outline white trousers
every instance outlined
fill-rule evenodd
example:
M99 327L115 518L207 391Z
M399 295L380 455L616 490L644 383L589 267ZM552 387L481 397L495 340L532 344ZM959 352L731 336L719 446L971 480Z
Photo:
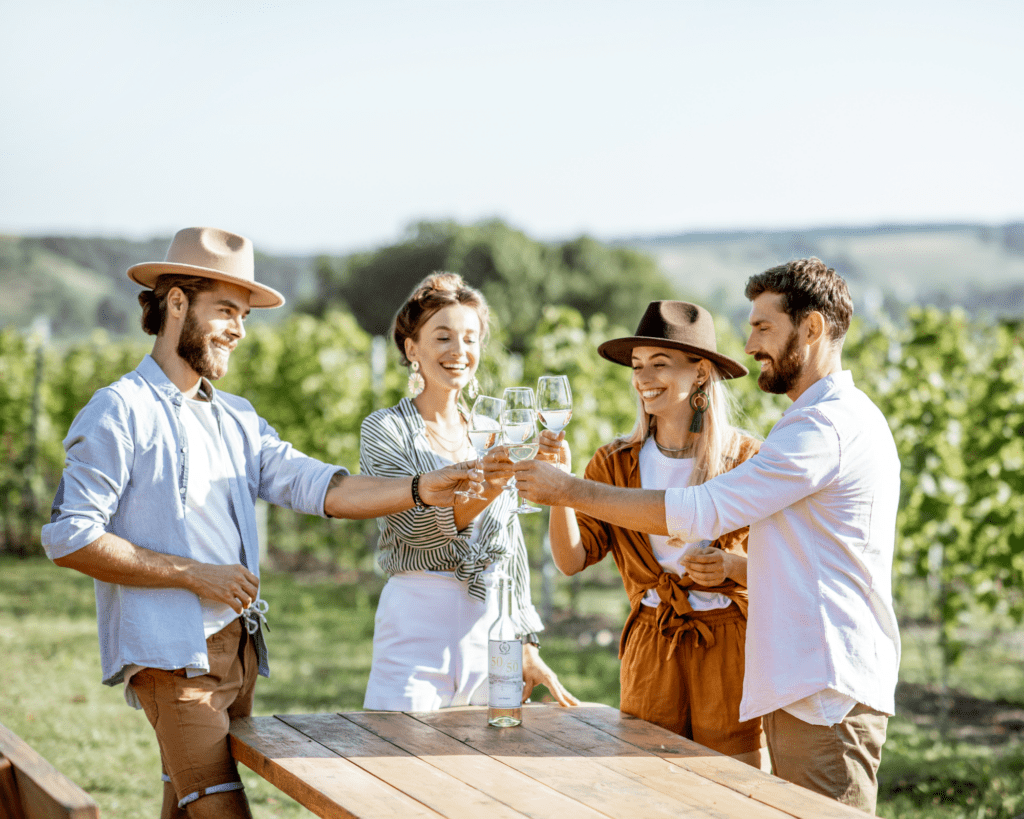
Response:
M487 633L498 613L498 601L490 571L483 576L487 587L487 603L468 596L465 584L447 572L411 572L393 576L386 583L376 610L372 664L363 707L369 710L425 711L460 705L486 705L488 689L487 664Z

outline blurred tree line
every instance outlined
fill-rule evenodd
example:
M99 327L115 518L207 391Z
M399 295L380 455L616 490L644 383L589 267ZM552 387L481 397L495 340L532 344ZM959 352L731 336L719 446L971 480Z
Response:
M318 317L336 306L349 308L362 328L372 335L387 335L395 313L419 281L434 271L456 271L484 294L508 349L522 354L549 304L571 307L588 319L598 313L619 318L634 325L650 300L677 298L674 289L650 257L630 249L609 247L587 236L556 244L543 244L497 220L466 226L453 222L420 222L411 228L408 236L397 244L336 260L323 256L317 261L317 296L299 308Z

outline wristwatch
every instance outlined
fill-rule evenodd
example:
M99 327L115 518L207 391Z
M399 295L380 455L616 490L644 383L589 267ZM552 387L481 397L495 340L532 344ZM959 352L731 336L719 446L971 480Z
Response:
M532 644L538 649L540 648L539 635L535 632L523 633L521 640L525 644Z

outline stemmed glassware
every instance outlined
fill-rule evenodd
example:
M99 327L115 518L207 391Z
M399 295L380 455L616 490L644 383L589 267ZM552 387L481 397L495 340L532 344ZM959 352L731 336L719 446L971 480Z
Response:
M572 396L568 378L564 375L545 375L538 378L537 393L537 404L540 421L546 429L557 434L563 430L568 424L572 414ZM556 454L556 463L560 463L560 454Z
M531 458L536 454L538 447L538 437L536 403L533 389L517 387L505 389L503 395L505 406L502 415L502 431L504 440L508 447L511 460L516 462ZM515 510L518 514L527 514L540 511L540 509L529 505L523 500ZM514 488L514 478L509 481L509 486Z
M502 431L502 415L505 404L503 400L490 396L480 395L475 399L470 413L468 435L470 441L479 459L483 458L487 451L497 443ZM456 493L471 498L487 500L485 495L458 489Z

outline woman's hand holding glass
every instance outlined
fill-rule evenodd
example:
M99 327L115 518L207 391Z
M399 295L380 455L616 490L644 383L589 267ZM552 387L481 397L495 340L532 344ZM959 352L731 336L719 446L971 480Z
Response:
M535 398L532 388L506 388L503 395L505 406L502 416L502 431L509 457L516 462L532 458L538 450L537 431L537 416ZM524 501L514 510L521 515L541 511L537 508L529 505Z
M553 464L571 475L571 452L563 430L557 433L548 430L540 432L538 450L535 460L548 462Z
M502 399L481 395L476 398L470 413L468 428L468 437L478 457L479 468L484 469L483 461L489 450L501 443L502 417L505 403ZM492 500L494 496L477 492L459 492L467 497L482 500ZM485 482L491 483L485 471ZM499 492L507 480L500 483Z

